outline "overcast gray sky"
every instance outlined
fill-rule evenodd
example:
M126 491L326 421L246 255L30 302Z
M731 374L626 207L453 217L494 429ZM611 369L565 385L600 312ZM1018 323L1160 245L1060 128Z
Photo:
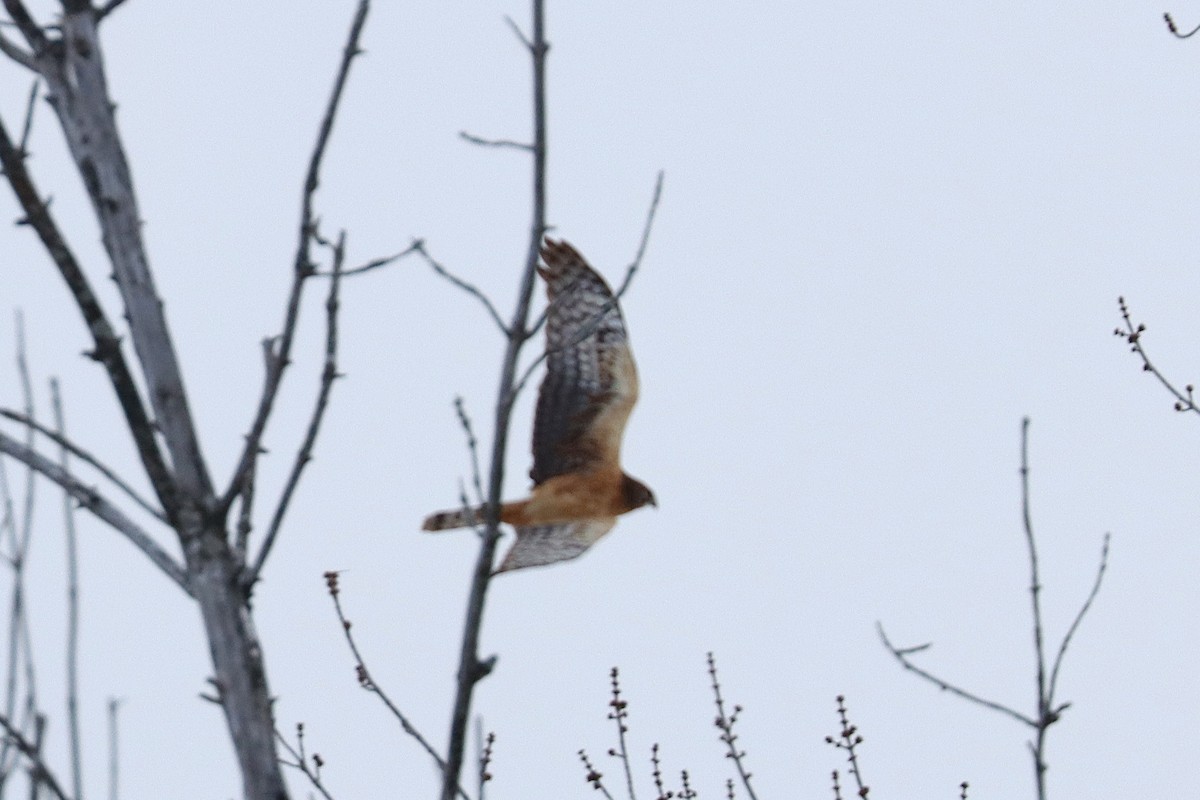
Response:
M1032 509L1041 547L1047 636L1056 644L1092 583L1104 532L1114 534L1107 582L1064 665L1059 696L1074 703L1050 733L1050 792L1061 797L1186 796L1197 745L1197 418L1180 414L1113 334L1119 293L1128 297L1160 365L1183 384L1200 377L1196 214L1200 206L1200 43L1171 39L1154 4L1103 2L646 3L549 3L550 222L613 281L634 254L657 170L667 172L663 201L643 267L623 304L644 387L625 440L625 467L654 488L661 508L633 513L581 561L498 578L488 606L483 647L500 656L475 705L497 737L490 798L592 797L575 754L583 746L613 778L607 670L621 666L644 788L651 742L661 742L667 772L688 768L703 797L720 797L728 768L714 730L703 654L717 652L728 698L744 706L740 732L760 797L829 797L835 694L844 693L866 738L862 769L879 798L954 797L965 779L974 798L1033 796L1026 731L1010 719L957 701L902 672L876 640L877 619L900 645L934 642L920 663L976 691L1032 714L1034 679L1018 477L1020 417L1031 415ZM373 674L439 748L444 742L474 537L418 533L424 514L454 504L469 461L450 403L461 393L486 442L502 345L480 305L411 260L345 285L340 381L319 450L255 600L281 729L302 721L336 797L430 796L437 779L427 759L355 680L320 574L340 568L344 601ZM280 325L304 169L353 2L163 3L135 0L104 24L111 86L140 194L149 248L214 474L230 473L261 386L260 340ZM527 241L528 159L460 142L457 131L518 140L529 132L528 61L502 19L528 20L525 4L376 2L328 160L318 203L325 230L347 229L354 263L402 249L414 238L509 311ZM84 714L90 794L104 792L104 699L121 696L124 798L228 798L239 787L219 711L198 698L210 670L196 610L128 544L92 520L83 520ZM10 316L24 309L34 372L62 378L73 435L133 475L137 467L101 371L80 356L89 338L28 228L0 228L0 405L17 404ZM305 425L319 370L322 292L312 290L259 489L265 515ZM35 123L32 167L116 317L93 222L49 112ZM56 496L47 486L35 553L34 631L43 697L54 703L61 686L61 549ZM517 411L507 493L525 492L532 393ZM29 78L7 63L0 70L0 111L18 119ZM62 765L65 722L55 707L50 734ZM0 192L0 221L19 216L8 191ZM1200 24L1200 8L1176 7L1181 26Z

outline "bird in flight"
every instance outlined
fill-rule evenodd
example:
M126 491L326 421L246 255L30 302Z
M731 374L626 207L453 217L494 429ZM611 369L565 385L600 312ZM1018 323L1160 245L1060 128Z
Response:
M516 541L497 569L497 573L577 558L615 526L619 515L657 501L649 488L623 471L619 462L623 432L638 395L638 377L620 309L608 284L569 243L547 239L541 249L542 266L537 269L547 286L546 337L546 373L539 391L533 431L533 488L528 499L501 504L500 520L515 527ZM425 519L423 530L436 531L465 527L482 522L483 508L475 508L436 512Z

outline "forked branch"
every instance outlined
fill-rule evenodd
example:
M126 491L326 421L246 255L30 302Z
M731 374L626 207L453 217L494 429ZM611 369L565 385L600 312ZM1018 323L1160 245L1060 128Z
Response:
M336 242L330 245L332 253L332 277L326 304L326 336L324 365L322 370L316 399L310 421L258 555L244 579L244 584L248 591L258 579L279 533L285 515L304 469L313 457L312 453L325 415L334 382L340 375L337 370L338 316L340 306L340 289L345 253L345 232L343 231ZM248 506L250 502L243 497L243 505Z
M219 512L224 515L241 492L243 484L260 452L262 439L281 385L283 375L289 363L305 282L317 272L310 255L316 232L314 203L324 157L354 58L362 53L359 42L369 8L369 0L360 0L353 20L332 91L323 116L309 161L303 188L297 244L293 262L293 279L286 306L282 331L269 349L261 397L240 458L229 485L219 503Z
M509 331L492 302L478 287L454 274L429 254L423 240L416 240L411 249L417 252L438 275L475 298L484 306L492 320L497 326L502 334L508 335Z
M1007 705L983 698L916 666L909 657L914 653L927 649L929 644L913 648L896 648L888 639L881 624L877 624L878 632L885 647L906 669L944 690L971 702L1002 713L1032 728L1035 733L1030 749L1034 764L1037 797L1042 800L1046 797L1045 776L1045 744L1047 732L1071 703L1057 703L1055 695L1059 673L1067 650L1084 617L1091 608L1101 586L1107 567L1110 537L1105 535L1098 570L1091 589L1061 641L1048 676L1043 621L1040 599L1041 585L1038 554L1032 523L1029 484L1028 436L1030 421L1025 417L1022 421L1020 478L1021 484L1023 532L1027 544L1030 570L1030 587L1033 635L1035 648L1036 696L1036 712L1032 715L1023 714Z
M0 166L25 215L24 221L35 231L71 293L93 339L93 350L87 355L103 365L113 386L144 468L167 517L172 519L178 509L177 488L160 449L153 426L113 328L103 310L96 294L37 189L25 165L23 154L14 144L0 119Z

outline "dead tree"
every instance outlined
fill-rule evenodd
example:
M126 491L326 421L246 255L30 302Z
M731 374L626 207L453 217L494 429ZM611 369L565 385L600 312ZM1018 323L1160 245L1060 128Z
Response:
M278 760L266 666L251 615L250 596L276 538L293 492L312 451L336 372L336 321L345 236L323 238L315 222L314 203L323 158L368 10L368 0L359 0L304 181L292 280L281 332L265 343L266 374L238 465L222 487L209 472L141 230L141 214L106 75L100 29L123 1L62 0L60 17L52 24L35 19L22 0L1 0L12 24L0 28L0 53L33 74L36 82L23 126L13 128L0 118L0 168L24 215L21 222L34 232L68 289L93 341L88 355L104 369L155 497L144 501L98 459L87 462L109 478L107 490L90 487L61 465L16 438L0 433L0 452L21 462L63 488L83 507L128 539L196 603L202 618L213 665L213 697L223 710L241 774L245 799L280 800L288 796ZM309 428L262 540L252 549L249 537L255 472L261 444L289 359L302 293L317 271L318 249L329 264L326 359ZM102 235L108 266L81 263L29 168L25 148L40 83L55 114ZM127 326L119 331L93 289L95 277L110 271L119 290ZM147 509L161 530L145 528L124 511L133 502ZM166 530L176 539L181 559L158 543ZM60 443L78 456L83 449L61 437Z

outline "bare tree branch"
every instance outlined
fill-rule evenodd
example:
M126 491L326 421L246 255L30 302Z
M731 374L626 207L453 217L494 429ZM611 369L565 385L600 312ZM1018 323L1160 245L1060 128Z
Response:
M586 751L582 749L578 751L578 755L586 771L585 780L591 785L594 790L599 790L607 800L615 800L602 781L603 774L598 771L587 755Z
M904 667L938 686L974 703L999 711L1033 728L1035 732L1034 740L1028 743L1034 766L1037 797L1042 800L1046 797L1045 774L1047 770L1045 751L1047 731L1059 719L1069 703L1055 705L1054 697L1059 671L1067 649L1084 617L1098 594L1107 565L1110 538L1106 533L1098 571L1091 590L1067 631L1059 647L1048 680L1040 599L1041 588L1038 553L1031 518L1029 479L1028 438L1030 421L1028 417L1022 419L1021 436L1020 471L1023 529L1029 559L1032 618L1036 664L1036 714L1032 717L1021 714L1007 706L981 698L955 686L915 666L908 658L908 654L928 647L896 649L886 637L882 625L877 623L878 632L884 645ZM1133 330L1130 322L1134 337L1140 330Z
M492 780L492 775L489 769L492 762L494 745L496 737L494 732L489 732L485 738L483 734L483 720L482 715L476 715L475 720L476 750L478 755L477 764L477 800L486 800L486 784Z
M49 46L49 42L42 29L33 18L21 0L3 0L4 7L31 49L35 58L40 57Z
M17 748L30 762L36 770L38 780L43 784L60 800L70 800L50 770L43 761L38 747L25 738L6 716L0 715L0 726L3 730L6 740L12 742Z
M122 700L110 697L107 704L109 755L109 791L108 796L109 800L119 800L119 766L118 713Z
M1135 353L1141 361L1143 371L1151 373L1176 399L1174 406L1175 410L1180 412L1189 411L1200 415L1200 407L1195 403L1194 386L1190 384L1186 385L1185 392L1181 392L1150 360L1142 342L1143 335L1146 330L1146 325L1133 323L1129 309L1124 297L1118 297L1118 305L1126 329L1116 328L1113 333L1128 342L1131 352Z
M535 43L529 39L516 23L510 16L505 15L504 19L506 23L510 28L518 40L524 47L532 52L536 49ZM548 45L542 51L548 50Z
M1041 589L1038 556L1031 520L1029 486L1028 441L1029 418L1025 417L1022 421L1020 474L1022 506L1022 521L1025 538L1027 544L1030 570L1030 588L1036 663L1036 685L1039 702L1039 720L1044 714L1044 699L1046 695L1046 685L1043 625L1040 607L1040 593Z
M20 152L24 156L28 156L28 144L31 133L35 109L40 87L40 80L35 79L32 84L27 104L19 147Z
M609 755L618 759L622 764L626 782L627 792L629 800L636 800L636 796L626 740L626 735L629 729L626 723L628 716L628 703L621 696L619 680L619 671L617 667L613 667L610 671L611 699L608 704L611 709L608 713L608 718L616 723L618 744L616 748L609 748Z
M24 701L22 705L22 727L30 720L36 718L36 693L25 599L25 573L29 548L32 540L36 490L36 472L28 466L25 472L25 486L24 501L19 523L12 509L13 505L5 474L3 491L9 524L6 526L9 540L7 558L12 574L9 606L7 660L3 717L13 719L18 711L18 695L23 665L26 677ZM22 314L19 309L15 315L16 366L25 412L32 417L35 404L26 354L26 341ZM0 776L6 781L16 765L20 753L7 737L0 748ZM36 431L26 428L25 446L32 449L36 442ZM41 744L36 735L34 744Z
M532 151L533 147L528 143L511 140L501 139L489 139L476 136L465 131L460 131L459 135L463 140L476 145L495 148L508 148L521 150L527 152Z
M864 782L858 755L858 748L863 742L863 738L855 725L851 724L843 695L836 696L840 729L837 736L827 735L824 740L835 748L846 752L850 775L854 778L858 789L856 795L865 800L869 793L869 787ZM832 775L835 800L841 800L842 796L840 790L838 770L833 770Z
M472 483L476 494L477 502L481 505L485 502L481 480L481 474L478 456L477 441L470 418L466 412L464 402L461 396L457 396L454 403L456 413L466 436L466 441L471 463ZM464 506L468 505L465 499L465 490L464 493Z
M1028 726L1036 728L1038 724L1034 720L1002 704L982 698L956 686L918 667L909 660L905 654L905 650L893 646L887 636L881 623L877 622L877 631L885 648L898 660L905 669L932 683L942 690L947 691L969 701L1005 714Z
M246 574L243 584L249 589L256 582L270 553L299 480L306 466L312 459L312 452L326 412L331 391L335 380L340 376L337 370L338 320L340 302L340 289L345 251L345 231L332 246L333 256L332 278L326 305L326 338L325 359L314 409L304 438L274 513L267 533L253 566Z
M66 536L67 609L66 671L66 698L73 790L76 800L83 800L82 779L82 761L78 693L79 588L78 577L77 534L75 524L75 507L70 493L64 490L63 500L64 529ZM59 464L64 473L69 473L69 457L70 449L65 443L65 420L58 382L52 378L50 382L51 399L56 429L55 433L60 442Z
M290 362L290 353L299 314L300 302L305 281L316 272L310 255L315 230L314 197L319 184L321 167L354 58L362 53L359 42L369 8L369 0L360 0L347 39L340 64L311 155L304 184L297 246L293 266L293 281L286 308L284 325L266 371L262 395L242 453L227 490L219 502L221 513L227 512L233 501L240 493L242 484L260 451L261 441L280 387L283 373Z
M110 468L89 452L70 441L59 433L44 426L24 414L8 409L0 408L0 417L4 417L33 429L50 439L70 453L94 468L143 509L164 523L169 523L162 511L155 507L122 479Z
M733 732L741 711L741 706L735 705L731 714L727 714L721 689L714 655L711 651L707 655L707 663L717 712L716 725L721 732L720 740L727 745L726 757L734 762L741 782L751 800L758 800L750 782L752 774L747 771L744 761L746 753L736 745L738 736Z
M156 289L143 236L143 223L131 172L117 126L92 5L84 0L64 2L60 35L71 44L55 51L57 69L44 72L49 88L49 101L58 116L68 147L100 227L102 242L113 269L113 278L123 301L131 339L146 385L146 398L155 415L155 429L161 433L187 513L186 523L179 528L182 536L196 535L212 486L190 410L182 373L167 322L164 305ZM171 518L169 503L163 503Z
M1107 567L1111 535L1107 532L1104 537L1099 564L1095 580L1088 595L1071 624L1061 643L1053 665L1047 691L1047 705L1052 705L1055 694L1059 670L1070 642L1099 592Z
M426 262L436 273L467 293L477 298L484 306L495 323L503 334L508 335L509 331L490 299L474 285L458 277L452 273L430 255L426 249L423 240L416 240L412 248L424 258Z
M32 54L24 50L4 36L3 31L0 29L0 53L2 53L15 62L32 71L37 72L38 68L37 64Z
M277 741L284 747L294 761L281 760L282 764L300 771L309 781L314 788L327 800L333 800L332 796L324 786L320 778L320 768L323 763L319 755L314 753L312 757L315 764L310 768L304 749L304 728L303 723L297 723L297 746L293 747L282 735L277 729L276 734Z
M143 530L96 490L83 484L56 464L4 434L0 432L0 452L8 455L29 466L71 494L79 504L127 538L169 577L187 593L192 594L187 576L179 563L169 555Z
M342 278L350 277L375 270L391 264L417 251L422 243L421 239L414 239L410 246L392 255L374 259L356 267L343 270ZM322 276L330 276L332 272L322 272L318 270L315 274Z
M250 535L253 527L252 518L257 462L253 462L252 467L243 480L242 491L239 496L239 510L236 530L235 553L239 563L246 563Z
M13 144L0 119L0 165L26 216L25 220L34 229L70 291L93 338L94 347L89 356L104 366L123 412L144 468L159 500L168 517L172 519L178 508L177 488L159 447L154 428L120 347L120 342L106 316L94 291L40 196L25 166L23 156Z
M532 216L527 253L511 324L500 327L509 333L497 393L494 433L485 516L485 531L471 579L458 668L441 800L452 800L459 783L473 692L477 683L490 672L495 658L481 659L478 650L484 608L499 537L499 512L505 467L510 419L514 401L513 389L520 351L527 338L526 332L541 243L546 227L546 165L547 147L545 101L545 59L548 48L545 38L543 0L532 0L533 35L529 42L533 84Z
M1187 33L1180 33L1174 20L1170 13L1169 12L1162 14L1169 31L1178 39L1186 39L1200 32L1200 26Z
M363 688L379 697L399 723L404 732L413 738L433 760L439 771L445 774L446 763L433 747L415 727L406 716L379 685L373 680L351 632L351 622L346 618L339 599L340 591L339 581L340 573L336 571L327 571L323 575L347 644L355 661L355 668L358 681ZM467 794L460 788L456 786L452 797L457 796L465 800L470 800Z

